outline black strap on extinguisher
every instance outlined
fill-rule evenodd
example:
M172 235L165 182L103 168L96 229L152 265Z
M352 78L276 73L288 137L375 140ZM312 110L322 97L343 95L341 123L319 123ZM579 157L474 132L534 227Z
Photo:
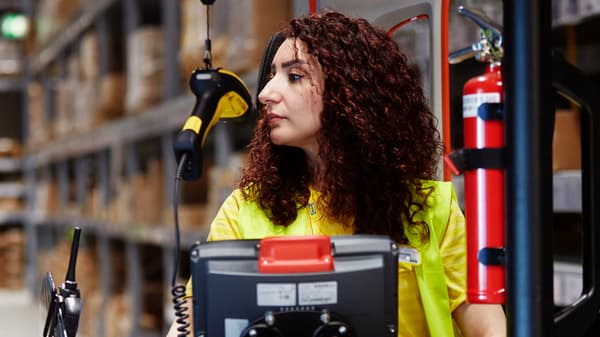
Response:
M482 103L478 108L477 114L479 118L485 121L498 120L503 120L503 111L504 107L503 103Z
M491 266L501 266L505 265L505 249L503 248L485 247L479 250L478 257L478 261L484 265Z
M454 151L445 158L446 162L455 174L460 174L464 171L478 169L501 169L505 168L505 152L504 148L462 148ZM484 121L498 120L502 120L503 116L503 103L483 103L478 107L477 116Z
M504 160L504 148L483 148L479 149L471 148L462 148L454 151L448 155L454 166L459 173L469 170L480 169L501 169L505 167Z

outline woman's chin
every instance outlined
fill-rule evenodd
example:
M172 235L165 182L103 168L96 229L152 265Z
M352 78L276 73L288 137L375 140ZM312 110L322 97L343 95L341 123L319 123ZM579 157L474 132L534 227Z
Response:
M286 145L286 143L283 137L276 132L272 131L271 130L270 136L271 142L276 145Z

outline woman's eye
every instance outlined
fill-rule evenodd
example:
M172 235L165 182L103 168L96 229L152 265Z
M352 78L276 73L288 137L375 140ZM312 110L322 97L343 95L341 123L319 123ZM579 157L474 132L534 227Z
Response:
M288 77L291 82L295 82L301 80L303 76L299 74L291 73L288 76Z

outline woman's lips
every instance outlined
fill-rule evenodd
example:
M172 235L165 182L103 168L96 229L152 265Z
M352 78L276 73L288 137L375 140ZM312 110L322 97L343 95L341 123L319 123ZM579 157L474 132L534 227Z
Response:
M269 113L267 116L267 120L269 124L276 123L285 118L277 114L273 113Z

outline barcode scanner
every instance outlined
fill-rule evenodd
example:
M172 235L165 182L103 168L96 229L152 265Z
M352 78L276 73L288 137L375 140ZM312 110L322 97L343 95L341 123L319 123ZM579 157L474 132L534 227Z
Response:
M237 75L224 69L207 68L195 70L190 77L189 86L192 92L197 98L191 114L186 121L182 129L177 136L174 146L176 158L179 163L185 153L187 154L181 177L185 180L196 180L201 176L202 164L201 152L209 132L220 119L237 119L242 117L252 108L252 99L249 89Z

